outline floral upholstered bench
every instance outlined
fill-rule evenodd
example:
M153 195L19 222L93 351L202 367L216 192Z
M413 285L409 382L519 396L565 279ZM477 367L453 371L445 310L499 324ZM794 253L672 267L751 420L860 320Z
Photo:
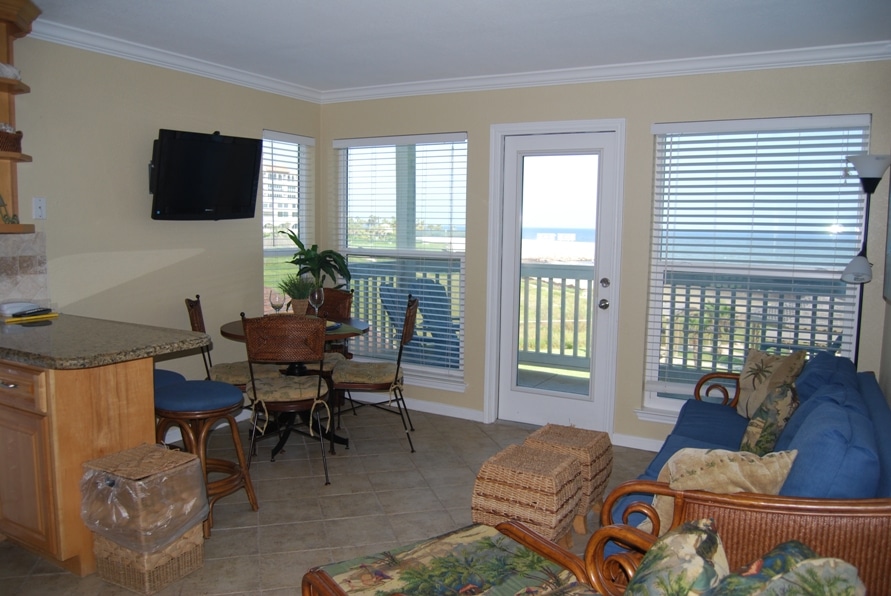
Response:
M570 596L595 595L590 587L581 583L568 571L498 532L495 528L484 525L472 525L435 538L388 551L311 569L303 577L302 590L303 596L327 596L331 595L372 596L383 594L474 594L501 595L557 593Z

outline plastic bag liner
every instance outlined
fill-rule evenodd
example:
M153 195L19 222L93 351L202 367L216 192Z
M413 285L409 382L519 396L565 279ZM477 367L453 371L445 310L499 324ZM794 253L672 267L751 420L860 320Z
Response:
M81 487L82 496L81 517L89 529L122 546L138 552L149 553L165 548L207 517L209 509L200 460L193 454L170 450L160 445L142 445L85 463Z

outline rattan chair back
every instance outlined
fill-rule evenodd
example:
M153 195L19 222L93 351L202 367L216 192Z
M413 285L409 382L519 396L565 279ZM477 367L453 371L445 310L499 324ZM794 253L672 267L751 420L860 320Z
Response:
M247 319L242 312L242 317L248 361L252 363L303 363L324 360L326 319L305 315L278 314Z
M401 347L410 343L414 337L416 320L419 306L419 299L409 294L408 297L400 343Z
M202 308L200 300L200 295L196 295L194 300L187 298L185 300L191 328L192 331L206 333L206 331Z
M206 331L200 299L200 295L196 294L194 300L187 298L185 300L190 323L191 330L197 332L206 333ZM201 353L206 371L207 379L211 379L211 371L213 364L209 346L202 346Z
M324 301L320 308L319 315L329 320L340 321L345 320L351 317L351 313L353 298L353 291L349 290L329 288L324 288ZM307 314L310 314L308 310Z

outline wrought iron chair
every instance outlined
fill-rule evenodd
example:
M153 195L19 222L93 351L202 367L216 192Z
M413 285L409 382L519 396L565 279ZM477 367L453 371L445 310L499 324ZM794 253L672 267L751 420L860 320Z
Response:
M241 361L213 364L211 354L211 346L206 346L201 348L207 379L229 383L243 390L250 379L250 374L247 361ZM185 301L192 331L206 333L200 296L196 294L194 301L186 297ZM257 367L256 374L263 377L275 377L280 376L280 366L270 365Z
M283 448L292 431L319 439L325 473L325 485L330 484L324 441L325 436L331 437L333 450L333 431L323 429L321 410L325 410L329 424L332 418L326 397L330 394L328 384L321 373L325 355L325 320L314 316L298 315L277 315L249 318L242 314L250 376L246 392L252 406L250 441L248 464L256 453L257 438L277 435L279 440L272 450L271 462ZM315 364L315 370L299 369L295 375L281 375L277 378L265 378L257 376L254 371L259 364L307 364ZM308 426L309 432L299 430L299 426Z
M347 394L354 407L371 406L400 416L410 446L411 452L415 452L410 433L414 428L403 395L403 374L402 367L403 351L415 336L415 323L418 310L419 300L409 294L407 300L400 337L396 362L357 362L353 360L344 360L336 365L332 374L334 392ZM387 393L388 397L387 401L367 402L353 399L352 391L361 392ZM388 406L395 404L396 410Z

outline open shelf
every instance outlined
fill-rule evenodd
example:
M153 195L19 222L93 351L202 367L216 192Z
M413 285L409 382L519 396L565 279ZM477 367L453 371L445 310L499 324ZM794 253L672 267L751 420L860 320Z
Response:
M20 234L33 233L35 232L35 228L34 224L8 224L0 223L0 234Z

